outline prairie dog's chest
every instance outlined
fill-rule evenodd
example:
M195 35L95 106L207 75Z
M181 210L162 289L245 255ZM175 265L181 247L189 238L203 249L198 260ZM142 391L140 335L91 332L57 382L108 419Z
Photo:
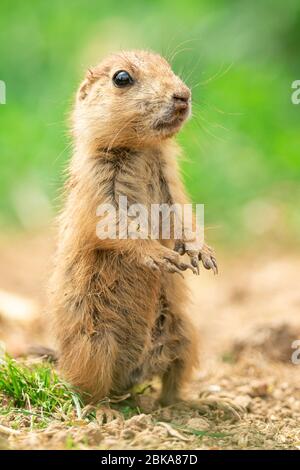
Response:
M125 195L134 203L138 202L147 204L151 203L155 204L156 203L170 202L171 197L169 185L167 177L167 170L165 162L160 157L160 155L149 155L145 153L135 155L125 161L116 178L116 186L117 192Z

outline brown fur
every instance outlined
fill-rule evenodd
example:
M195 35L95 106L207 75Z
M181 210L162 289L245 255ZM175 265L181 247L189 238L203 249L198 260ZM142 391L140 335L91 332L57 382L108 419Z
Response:
M60 229L56 266L52 281L51 310L59 353L59 366L67 380L89 394L93 402L110 394L123 392L136 383L157 374L162 378L161 403L168 404L178 399L180 389L189 378L193 368L197 363L197 339L186 313L188 293L184 278L165 271L164 266L180 266L182 258L173 250L175 241L143 240L100 240L96 234L96 209L99 204L108 202L117 205L119 195L127 195L129 204L142 203L149 207L151 203L185 203L187 199L180 179L176 159L179 149L172 139L183 123L168 128L158 125L172 115L171 103L173 92L189 94L189 90L171 70L166 61L158 55L144 51L132 51L111 56L89 72L79 90L73 115L74 153L70 166L66 205L60 217ZM117 88L112 84L112 76L118 70L128 70L136 80L133 86L125 89ZM152 271L148 261L154 262L160 269Z

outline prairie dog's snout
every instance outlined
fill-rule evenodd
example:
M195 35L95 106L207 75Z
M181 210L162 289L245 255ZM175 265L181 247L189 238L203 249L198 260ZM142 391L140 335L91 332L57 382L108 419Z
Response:
M189 88L184 89L174 93L172 97L173 99L174 104L174 108L177 113L182 115L186 114L189 110L190 106L190 102L191 94Z
M184 89L174 93L173 96L174 101L177 107L179 107L179 109L186 109L188 106L191 95L190 90L187 88Z

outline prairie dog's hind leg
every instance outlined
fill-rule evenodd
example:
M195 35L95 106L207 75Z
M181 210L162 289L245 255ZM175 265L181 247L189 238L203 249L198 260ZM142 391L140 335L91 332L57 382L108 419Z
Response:
M192 334L192 337L182 336L182 332L180 332L180 341L176 347L175 354L176 352L176 357L171 360L168 367L162 376L162 387L159 401L162 406L167 406L173 404L183 398L180 395L184 384L185 386L191 377L193 369L198 364L198 357L195 337Z
M160 301L160 310L156 324L156 342L161 348L160 361L162 365L160 375L162 382L162 386L160 398L161 405L168 406L184 398L181 394L185 385L188 383L191 378L193 370L197 367L199 358L198 353L199 338L197 329L187 314L188 311L193 308L190 302L190 291L186 280L173 275L166 275L163 280Z
M159 374L162 380L162 387L159 401L161 405L167 406L177 402L181 399L180 394L184 385L188 382L191 377L193 369L198 365L198 345L197 336L193 327L188 318L182 315L175 314L166 308L158 317L156 324L154 336L154 346L152 358L153 362L153 369L160 370Z
M174 404L180 400L180 396L181 386L185 381L183 379L187 371L186 366L182 360L179 358L170 363L169 367L162 377L162 387L161 394L159 399L159 403L163 406L168 406Z

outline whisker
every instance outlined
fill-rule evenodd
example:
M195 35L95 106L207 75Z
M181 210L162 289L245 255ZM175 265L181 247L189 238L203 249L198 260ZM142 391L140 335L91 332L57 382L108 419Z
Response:
M228 132L230 131L231 133L231 129L228 128L217 122L212 122L208 120L208 119L203 116L199 114L195 115L193 116L195 116L208 124L209 124L213 127L222 129Z
M202 124L204 123L199 123L197 116L194 115L193 118L194 116L195 121L198 125L200 129L204 131L206 134L215 139L219 141L220 142L226 142L226 140L221 138L210 131L207 127Z
M183 52L190 51L194 50L191 48L182 48L184 49L180 49L176 51L173 55L170 60L171 64L172 64L174 60L177 55Z
M175 49L173 50L171 58L170 57L169 62L173 62L172 61L174 57L172 56L176 56L178 54L177 50L180 48L182 48L182 46L191 42L200 41L200 39L198 38L191 38L189 39L183 40L183 41L176 45ZM192 50L191 48L190 50Z
M197 88L199 85L202 86L207 84L211 82L212 81L217 80L225 76L230 70L233 66L235 64L231 63L222 73L222 70L224 63L223 63L217 73L216 73L208 79L202 82L198 82L193 88Z
M202 102L202 104L197 102L193 101L193 105L202 109L202 106L205 105L208 107L209 107L220 114L224 115L235 116L242 116L246 113L234 112L229 112L225 111L220 108L218 108L215 104L203 99Z

